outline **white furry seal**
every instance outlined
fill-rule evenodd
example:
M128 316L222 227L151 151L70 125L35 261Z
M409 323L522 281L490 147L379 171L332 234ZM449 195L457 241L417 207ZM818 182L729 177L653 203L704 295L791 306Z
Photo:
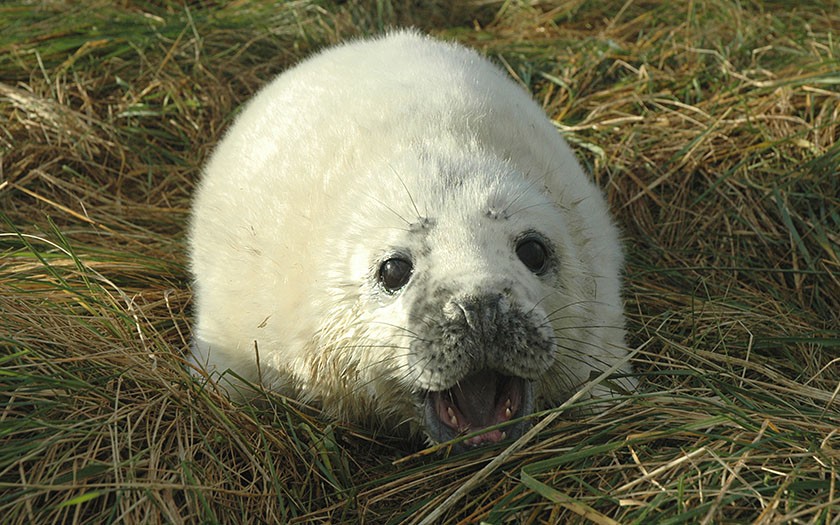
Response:
M476 52L407 31L330 48L280 75L248 104L208 162L195 199L190 238L197 321L192 359L201 366L317 403L333 417L406 423L438 442L491 426L562 401L597 372L626 359L620 283L621 250L600 191L587 179L566 143L530 96ZM473 445L522 434L524 423L482 433L468 442Z

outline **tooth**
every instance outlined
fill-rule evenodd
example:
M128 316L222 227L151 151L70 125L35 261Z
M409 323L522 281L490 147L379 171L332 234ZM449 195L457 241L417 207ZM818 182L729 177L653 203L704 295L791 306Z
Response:
M507 434L506 431L502 431L501 434L501 440L505 440L507 438Z
M451 425L456 426L458 425L458 420L456 416L452 407L447 407L447 412L450 418L450 421Z
M510 408L509 407L505 409L505 417L509 419L512 416L512 412Z
M512 404L511 399L508 398L505 403L505 407L509 409L510 408Z

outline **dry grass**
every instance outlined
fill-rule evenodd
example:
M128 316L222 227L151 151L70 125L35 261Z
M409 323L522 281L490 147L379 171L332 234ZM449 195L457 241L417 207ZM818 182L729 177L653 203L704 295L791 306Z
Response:
M127 0L122 2L21 2L0 4L0 350L0 512L4 523L227 523L300 522L418 523L425 519L451 523L840 523L840 12L831 0L804 3L697 0L683 3L562 0L462 3L451 11L445 2L235 2L230 5ZM274 74L322 45L394 24L412 24L480 48L528 86L569 138L607 193L625 231L628 252L627 305L643 390L600 417L556 419L523 449L500 457L503 447L451 458L411 452L413 446L383 434L322 421L314 411L271 396L255 406L237 407L188 377L180 360L190 341L190 282L185 268L184 227L199 167L238 105Z

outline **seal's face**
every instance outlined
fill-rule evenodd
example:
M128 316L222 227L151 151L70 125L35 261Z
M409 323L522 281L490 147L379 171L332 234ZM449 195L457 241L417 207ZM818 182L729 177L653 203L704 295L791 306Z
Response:
M568 300L563 296L561 270L569 253L566 227L556 203L537 184L514 172L502 162L481 162L471 165L426 167L429 176L408 178L425 182L425 188L404 187L402 195L395 191L394 199L413 202L408 209L398 202L385 201L381 192L368 209L387 207L394 218L414 217L400 225L396 223L383 234L382 221L368 232L382 240L375 251L363 250L368 260L368 324L386 326L380 333L394 353L383 359L385 373L398 378L414 399L418 418L429 437L438 443L532 414L538 387L557 359L555 326L548 314ZM466 441L466 445L478 445L521 435L528 423L523 421L479 434Z

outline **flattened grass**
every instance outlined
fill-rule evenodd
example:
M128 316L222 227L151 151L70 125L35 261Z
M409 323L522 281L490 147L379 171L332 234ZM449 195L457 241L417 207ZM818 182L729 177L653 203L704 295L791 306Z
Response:
M833 2L747 4L728 0L641 4L600 0L467 4L392 2L244 2L184 6L175 2L7 3L0 6L0 361L0 510L6 523L78 522L175 523L430 522L465 523L840 523L840 190L838 12ZM414 25L486 52L535 94L607 194L625 233L627 249L627 309L642 389L600 416L558 417L533 442L491 464L507 445L454 457L424 452L386 432L323 421L313 409L267 394L251 405L237 407L185 372L182 358L190 342L190 283L185 264L184 229L199 167L243 101L278 72L317 48L357 34L372 34L390 25Z

